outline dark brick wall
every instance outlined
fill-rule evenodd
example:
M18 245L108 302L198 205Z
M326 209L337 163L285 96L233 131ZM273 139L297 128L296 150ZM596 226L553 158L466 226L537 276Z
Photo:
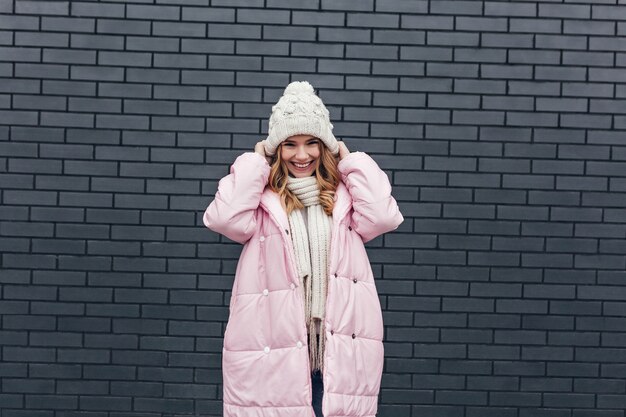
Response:
M7 417L221 416L221 348L233 276L241 247L203 228L201 215L233 160L265 136L271 107L291 80L309 80L329 107L337 135L353 150L368 151L388 173L405 220L398 230L367 244L384 311L386 360L380 400L380 417L626 417L626 7L617 0L523 2L519 1L237 1L215 0L47 1L0 0L0 360L0 416Z

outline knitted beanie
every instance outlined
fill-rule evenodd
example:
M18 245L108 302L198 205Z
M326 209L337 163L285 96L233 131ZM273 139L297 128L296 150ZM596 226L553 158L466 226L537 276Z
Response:
M315 93L310 83L306 81L294 81L287 86L279 100L272 108L272 113L269 120L268 136L264 143L266 155L274 155L279 144L286 139L294 135L305 134L311 135L321 139L334 156L339 153L338 143L332 132L333 125L330 123L329 112L321 100Z

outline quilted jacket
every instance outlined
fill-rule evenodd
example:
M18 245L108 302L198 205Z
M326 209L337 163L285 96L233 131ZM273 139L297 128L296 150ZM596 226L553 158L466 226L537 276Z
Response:
M220 180L215 197L204 213L203 220L206 227L244 245L236 269L222 351L223 413L224 417L313 417L311 376L303 304L303 291L299 283L287 215L277 194L267 187L270 167L264 157L253 151L240 154L230 168L230 173ZM382 312L372 271L364 244L379 235L396 229L404 220L396 201L391 194L391 186L386 174L369 155L363 152L351 152L338 163L341 180L335 194L329 261L329 277L325 319L324 388L322 411L325 417L344 416L376 416L384 360Z

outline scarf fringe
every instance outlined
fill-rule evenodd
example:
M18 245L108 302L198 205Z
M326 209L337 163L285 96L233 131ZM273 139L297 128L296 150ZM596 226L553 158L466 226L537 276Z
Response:
M325 347L325 331L324 320L313 319L309 324L309 349L311 365L311 371L319 370L323 375L323 363ZM320 327L319 334L317 331L317 325L319 323Z

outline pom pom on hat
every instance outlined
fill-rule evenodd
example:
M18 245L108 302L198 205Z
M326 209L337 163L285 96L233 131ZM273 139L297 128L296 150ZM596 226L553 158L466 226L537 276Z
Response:
M283 94L314 94L314 90L311 84L306 81L296 81L289 84L285 89Z
M268 138L264 141L265 152L269 155L274 155L279 144L286 139L294 135L307 134L319 138L335 156L339 153L338 143L332 132L333 126L330 121L329 112L321 100L315 93L311 84L306 81L294 81L287 86L279 100L272 108L272 113L269 120Z

